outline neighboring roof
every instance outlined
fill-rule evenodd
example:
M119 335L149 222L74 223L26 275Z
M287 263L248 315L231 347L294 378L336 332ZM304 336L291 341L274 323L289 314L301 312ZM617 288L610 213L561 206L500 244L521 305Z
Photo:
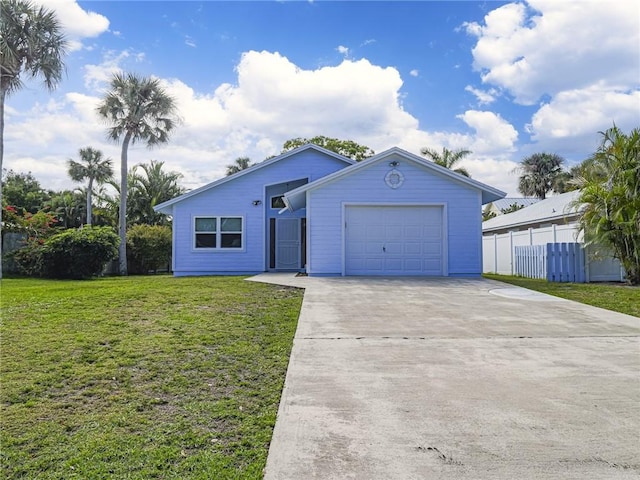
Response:
M167 214L173 213L169 207L186 199L199 194L210 189L226 183L282 160L307 150L315 150L326 155L333 157L338 160L342 161L349 166L357 162L334 152L326 149L314 144L307 144L266 160L234 174L222 178L198 188L190 191L180 196L157 205L154 208L155 211Z
M540 201L540 199L536 198L524 198L510 197L506 197L492 202L493 206L500 211L508 208L515 204L521 207L527 207L531 205Z
M502 198L507 194L497 189L438 165L433 162L406 151L397 147L394 147L346 168L340 170L307 184L285 193L285 203L289 209L296 210L304 206L307 191L313 190L359 171L379 162L392 155L397 155L420 165L427 169L432 170L457 182L473 187L482 191L482 203L485 204Z
M540 201L522 209L511 213L498 216L483 222L483 232L547 222L577 215L579 208L571 204L578 198L580 191L576 190L548 198Z

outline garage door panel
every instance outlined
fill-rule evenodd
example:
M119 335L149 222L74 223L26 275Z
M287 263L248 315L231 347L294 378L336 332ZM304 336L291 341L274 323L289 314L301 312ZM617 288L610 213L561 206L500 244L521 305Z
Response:
M346 232L345 265L346 274L351 275L443 275L443 260L442 207L412 206L348 206L346 212L347 228Z

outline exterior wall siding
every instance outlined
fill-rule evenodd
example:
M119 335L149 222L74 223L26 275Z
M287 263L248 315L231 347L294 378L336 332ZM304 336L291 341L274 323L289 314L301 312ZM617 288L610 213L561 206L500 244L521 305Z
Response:
M310 182L327 175L347 166L344 162L316 151L311 150L289 157L188 198L173 205L173 234L174 244L173 269L176 276L195 275L257 273L267 269L267 220L271 213L268 195L273 194L274 190L265 186L305 178ZM193 248L194 237L193 224L195 216L242 216L244 221L242 250L222 249L218 251L197 250ZM253 205L254 200L260 200L260 205ZM297 212L295 216L304 216L304 212Z
M385 176L391 169L389 162L395 158L389 157L384 160L308 193L307 200L309 245L308 272L313 275L341 275L343 270L343 254L344 230L343 207L345 203L418 204L437 204L445 206L446 245L448 270L448 275L471 276L480 275L482 270L481 223L481 192L417 165L401 157L396 158L400 164L396 168L405 177L402 185L395 190L386 185Z

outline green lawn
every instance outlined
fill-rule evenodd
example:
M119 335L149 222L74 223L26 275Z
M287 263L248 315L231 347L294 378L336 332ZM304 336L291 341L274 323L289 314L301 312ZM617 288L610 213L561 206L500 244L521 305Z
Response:
M485 278L497 280L556 296L618 312L640 317L640 287L629 286L624 284L604 283L590 283L586 284L548 282L544 280L502 275L484 274Z
M154 478L199 479L230 479L261 478L273 429L302 298L301 290L249 282L237 277L176 278L161 276L153 277L108 278L89 281L57 281L3 278L1 286L2 322L0 414L2 478L11 479L150 479Z

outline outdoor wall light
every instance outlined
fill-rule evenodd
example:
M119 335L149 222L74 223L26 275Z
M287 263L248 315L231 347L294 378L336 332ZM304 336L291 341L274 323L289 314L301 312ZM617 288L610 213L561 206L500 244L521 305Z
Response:
M390 162L389 165L390 166L395 168L396 167L399 165L399 162L394 160L395 161Z
M252 203L254 206L258 206L261 205L262 201L260 200L253 200Z

